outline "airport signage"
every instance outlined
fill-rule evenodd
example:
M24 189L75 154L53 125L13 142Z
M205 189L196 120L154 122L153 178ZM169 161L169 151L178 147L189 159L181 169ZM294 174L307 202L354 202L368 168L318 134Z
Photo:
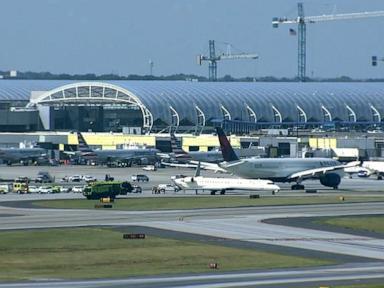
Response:
M141 233L131 233L129 234L124 234L123 237L125 239L145 239L145 234Z

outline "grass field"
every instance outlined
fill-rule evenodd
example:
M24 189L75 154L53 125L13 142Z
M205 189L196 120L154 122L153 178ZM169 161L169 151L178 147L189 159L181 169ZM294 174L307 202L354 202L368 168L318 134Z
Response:
M362 202L384 201L384 197L370 197L346 196L344 201L340 201L339 196L314 196L308 197L293 197L289 196L267 197L263 197L256 199L251 199L247 197L235 196L228 196L222 197L218 196L206 197L147 197L139 198L117 199L113 207L118 210L145 210L180 209L212 208L235 207L256 206L279 205L322 204L326 204ZM34 201L33 205L40 207L59 208L86 209L93 209L95 204L100 203L94 200L78 199L76 200L54 200Z
M23 231L9 231L0 233L0 250L1 254L0 269L0 281L43 279L105 278L170 273L209 272L208 263L215 262L219 264L219 271L225 271L243 269L296 267L331 264L333 263L322 260L282 255L247 249L233 248L193 241L185 241L148 236L142 240L131 240L123 239L121 232L103 228L75 228L71 229L51 229Z
M317 223L330 225L356 230L370 231L378 233L384 233L384 216L352 216L334 217L316 220Z

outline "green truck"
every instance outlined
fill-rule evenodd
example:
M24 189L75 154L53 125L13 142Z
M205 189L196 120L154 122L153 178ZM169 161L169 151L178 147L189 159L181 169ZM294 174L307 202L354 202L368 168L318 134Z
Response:
M125 195L133 191L133 187L129 182L125 181L99 181L88 184L83 191L83 195L88 199L99 199L108 197L112 199L116 198L117 195Z

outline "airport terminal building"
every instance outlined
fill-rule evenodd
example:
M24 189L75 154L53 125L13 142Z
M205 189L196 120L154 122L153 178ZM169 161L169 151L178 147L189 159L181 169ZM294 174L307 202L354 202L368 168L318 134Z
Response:
M384 83L266 83L170 81L112 81L90 82L43 80L0 80L0 132L20 132L74 130L100 132L122 132L137 134L166 131L170 125L177 127L179 132L199 133L203 131L211 131L214 125L223 125L228 132L245 133L262 128L305 128L328 127L366 129L372 127L381 127L384 114Z

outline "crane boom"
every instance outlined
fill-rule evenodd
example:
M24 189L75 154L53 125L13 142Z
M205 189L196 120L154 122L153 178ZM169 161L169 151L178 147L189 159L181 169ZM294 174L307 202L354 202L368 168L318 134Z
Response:
M286 17L280 18L273 18L273 19L272 23L274 28L278 27L279 24L297 24L301 22L308 23L312 23L328 21L344 20L357 19L365 18L382 17L384 16L384 11L372 11L370 12L349 13L341 14L334 14L314 16L306 16L305 18L299 17L292 19L284 18Z
M257 59L260 57L256 54L252 53L247 53L231 54L230 50L225 53L216 56L215 41L213 40L209 40L209 56L202 55L198 55L197 60L198 64L201 66L203 61L208 61L209 63L209 80L212 81L216 81L217 79L217 61L224 60L228 60L249 59Z
M244 54L223 54L218 56L218 60L224 60L241 59L257 59L260 57L256 54L248 54L242 53Z
M342 20L346 20L364 18L380 17L384 16L384 11L373 11L371 12L350 13L342 14L326 15L316 16L312 16L306 17L307 22L311 23L316 22L327 21Z
M298 24L298 34L294 29L290 29L291 35L298 35L298 77L299 81L306 81L306 24L329 21L344 20L360 19L365 18L380 17L384 17L384 11L380 11L360 12L356 13L334 14L329 15L309 16L304 15L303 3L299 1L298 6L298 17L291 19L286 18L288 17L274 17L272 20L272 24L273 28L277 28L281 24ZM372 63L378 63L373 58Z

